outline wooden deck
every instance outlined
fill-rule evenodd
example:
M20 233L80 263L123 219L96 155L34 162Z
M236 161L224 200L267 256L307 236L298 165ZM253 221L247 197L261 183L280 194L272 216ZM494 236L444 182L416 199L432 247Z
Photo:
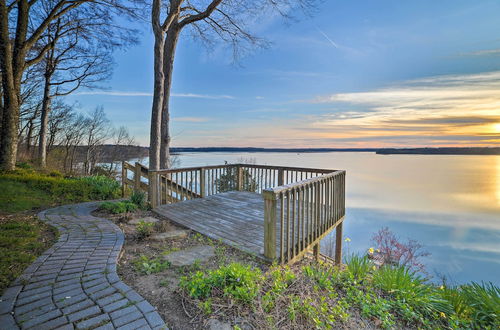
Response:
M229 245L262 258L263 258L264 236L264 202L261 194L246 192L232 191L210 196L200 199L200 198L172 204L162 205L153 210L157 213L180 225L193 230L209 237L213 239L220 240Z
M301 258L312 249L318 259L320 240L336 228L336 240L335 261L338 265L341 261L342 228L345 212L345 171L325 169L292 167L281 167L251 164L229 164L199 167L150 170L138 163L133 166L124 162L122 168L123 195L132 189L147 191L149 200L154 210L174 222L188 228L269 261L283 263L292 263Z

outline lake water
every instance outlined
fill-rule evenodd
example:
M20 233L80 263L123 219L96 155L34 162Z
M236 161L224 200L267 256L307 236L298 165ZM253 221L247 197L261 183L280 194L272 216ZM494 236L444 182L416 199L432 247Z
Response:
M347 211L343 234L351 239L345 248L350 252L365 252L371 245L371 236L382 227L387 226L402 239L410 238L419 241L432 255L423 259L427 270L431 275L444 275L453 283L463 283L471 281L490 281L500 285L500 156L400 155L377 155L373 153L335 152L325 153L184 153L177 156L180 161L179 167L211 165L236 162L243 158L255 160L256 164L342 169L347 170L346 193Z

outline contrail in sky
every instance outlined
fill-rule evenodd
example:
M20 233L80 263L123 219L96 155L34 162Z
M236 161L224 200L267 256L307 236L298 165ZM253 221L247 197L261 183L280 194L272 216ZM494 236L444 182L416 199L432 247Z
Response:
M317 27L315 28L332 44L335 48L339 49L339 48L338 44L333 41L327 34Z

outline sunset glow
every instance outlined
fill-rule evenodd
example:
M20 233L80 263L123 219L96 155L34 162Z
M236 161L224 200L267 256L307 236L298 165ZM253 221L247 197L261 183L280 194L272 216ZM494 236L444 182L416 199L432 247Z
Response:
M283 27L277 18L258 24L258 34L272 42L270 49L252 52L235 66L230 65L231 53L222 45L216 45L212 52L205 52L203 46L181 37L176 58L171 98L172 144L177 146L327 147L343 148L384 147L500 146L500 40L497 35L500 25L496 14L500 9L500 2L486 1L480 3L447 1L437 3L427 1L404 4L389 1L367 6L357 2L326 1L314 17ZM117 58L118 65L110 90L81 91L71 98L83 105L86 111L102 104L111 118L119 118L117 124L127 125L141 144L148 145L152 89L152 63L147 61L153 42L147 30L140 46Z

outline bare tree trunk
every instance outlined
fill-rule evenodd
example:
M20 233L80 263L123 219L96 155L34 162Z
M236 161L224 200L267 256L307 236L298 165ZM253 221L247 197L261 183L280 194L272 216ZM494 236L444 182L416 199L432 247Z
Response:
M45 77L45 82L41 112L40 124L39 143L38 154L39 160L39 164L41 168L46 168L47 148L47 131L49 114L51 105L50 84L50 76L46 74Z
M25 58L26 52L24 45L28 28L28 19L29 5L27 0L19 0L17 6L16 36L13 43L10 38L9 33L9 19L7 6L5 1L0 1L0 53L2 53L2 61L0 61L2 76L4 104L2 115L2 129L0 135L0 163L1 169L8 170L14 170L17 156L20 106L20 95L22 75L25 65Z
M164 35L159 21L161 5L161 0L153 0L152 13L153 20L152 25L155 39L154 48L154 86L152 108L150 138L149 163L149 168L152 170L156 170L160 169L161 128L161 123L162 107L164 95L164 80L163 59L164 55L163 50L164 42Z
M169 151L171 138L169 129L170 115L169 103L172 81L174 60L176 48L180 33L180 28L175 24L173 24L167 31L164 47L164 53L163 66L165 78L164 81L164 93L162 105L161 124L161 140L160 163L161 168L170 168L170 163L169 159L170 157Z

